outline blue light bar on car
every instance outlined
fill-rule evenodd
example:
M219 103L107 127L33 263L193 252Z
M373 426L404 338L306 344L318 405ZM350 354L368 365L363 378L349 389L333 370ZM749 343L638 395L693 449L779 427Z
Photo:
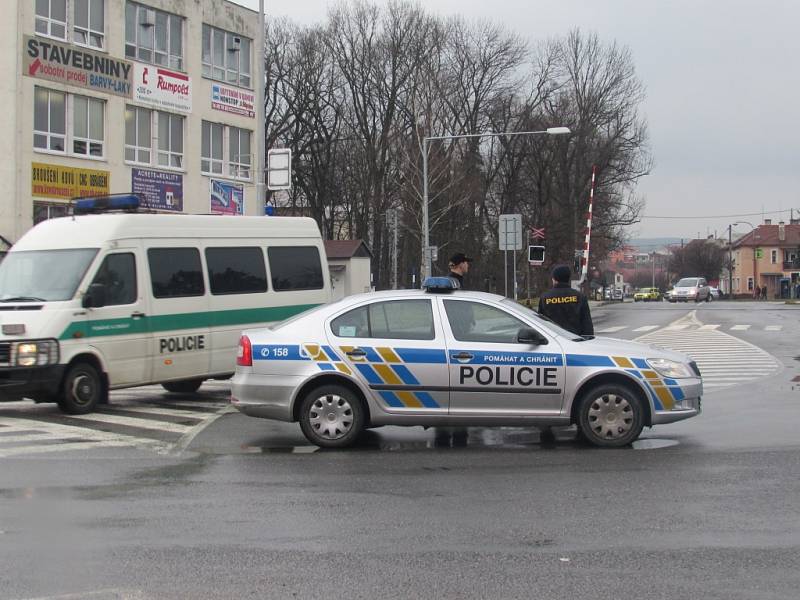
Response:
M80 198L74 201L73 206L73 214L79 215L115 211L136 211L140 205L140 201L137 195L133 194L114 194L101 196Z
M460 288L459 282L449 277L428 277L423 281L422 288L431 293L449 293Z

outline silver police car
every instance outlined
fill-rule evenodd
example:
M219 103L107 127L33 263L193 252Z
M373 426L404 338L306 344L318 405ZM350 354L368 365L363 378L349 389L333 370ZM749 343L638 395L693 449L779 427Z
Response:
M636 440L644 427L687 419L701 413L702 380L698 368L687 356L637 343L598 337L585 339L563 329L516 302L494 294L455 290L449 278L430 278L423 290L402 290L356 295L316 308L268 328L245 331L240 338L231 402L241 412L251 416L298 423L309 441L321 447L345 447L354 443L363 429L385 425L430 426L567 426L574 423L584 438L596 446L621 447Z

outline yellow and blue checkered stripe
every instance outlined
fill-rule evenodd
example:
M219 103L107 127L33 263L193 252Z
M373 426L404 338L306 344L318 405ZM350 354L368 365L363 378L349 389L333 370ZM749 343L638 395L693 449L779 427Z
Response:
M567 366L598 367L618 367L623 369L628 373L639 379L652 398L656 410L671 410L677 403L682 401L685 397L679 383L672 379L662 377L650 367L644 359L613 356L572 355L567 354Z
M371 386L420 386L421 384L406 364L446 364L446 355L445 350L358 346L358 349L364 352L364 356L351 356L350 360L358 371ZM441 408L439 404L427 391L407 390L379 390L378 394L389 407L396 408ZM355 350L354 346L340 346L339 349L346 354Z

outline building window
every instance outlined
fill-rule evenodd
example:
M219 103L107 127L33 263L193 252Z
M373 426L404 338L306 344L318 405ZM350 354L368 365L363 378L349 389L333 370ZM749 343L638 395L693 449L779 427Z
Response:
M776 264L777 262L777 257L778 251L774 249L772 250L771 251L771 262L772 264Z
M183 129L184 117L169 113L158 111L158 145L157 162L159 166L163 166L175 168L182 168L183 150Z
M104 0L74 0L74 15L73 38L74 43L100 49L104 48Z
M161 111L156 111L128 105L125 112L125 158L126 162L150 165L155 164L159 166L179 169L183 167L183 138L184 120L183 116ZM157 140L152 135L153 131L157 131Z
M201 170L204 173L217 174L222 174L223 170L223 134L224 126L221 124L202 121L202 128L201 153Z
M34 201L33 206L33 224L35 225L43 221L50 219L68 216L69 212L69 205L65 203L53 203Z
M152 110L130 106L126 106L125 119L126 123L125 136L125 161L146 164L151 164L152 138Z
M183 70L182 34L184 18L130 1L126 3L125 28L125 53L127 58L171 68Z
M45 35L64 40L66 40L67 28L67 13L66 0L35 0L35 30L37 34Z
M202 126L201 159L201 171L206 174L215 174L220 175L226 172L229 177L236 179L251 180L251 131L221 124L203 121Z
M104 154L104 123L105 101L89 97L64 93L39 87L35 87L34 124L34 148L42 151L63 153L81 157L102 158Z
M251 40L242 36L203 24L202 39L202 70L203 76L248 88L251 86Z
M754 281L753 277L748 277L747 280L747 287L748 291L753 291L754 287Z
M73 127L72 144L73 154L98 158L102 158L104 154L104 113L105 103L97 99L81 96L72 96L73 110Z
M234 127L229 127L229 175L234 178L250 180L251 161L250 140L251 132L247 130Z
M66 94L42 88L36 86L35 91L34 124L34 148L55 152L66 152Z

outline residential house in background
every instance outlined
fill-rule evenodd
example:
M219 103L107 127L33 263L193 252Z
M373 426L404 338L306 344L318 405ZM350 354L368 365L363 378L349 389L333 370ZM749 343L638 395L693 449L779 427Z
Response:
M787 224L783 222L774 224L768 219L747 234L732 243L733 263L733 294L742 296L751 295L756 285L760 287L767 286L767 298L791 297L792 292L800 281L800 219L793 219Z

